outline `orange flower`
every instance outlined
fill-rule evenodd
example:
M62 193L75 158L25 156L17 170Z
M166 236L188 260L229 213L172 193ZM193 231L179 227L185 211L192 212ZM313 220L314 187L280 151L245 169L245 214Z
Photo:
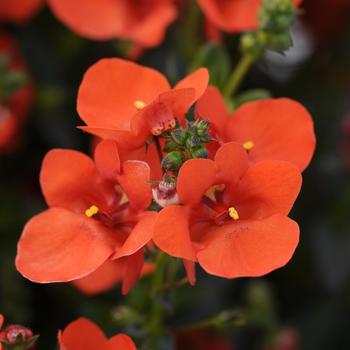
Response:
M122 151L144 148L145 142L150 135L159 135L164 131L172 129L176 123L176 119L183 122L185 114L193 103L201 96L207 87L208 79L208 71L203 68L198 70L179 82L172 90L167 80L160 72L131 62L116 58L101 60L92 66L86 73L79 89L77 105L78 113L87 126L80 128L101 138L116 140Z
M16 264L18 271L24 276L33 281L42 283L71 281L89 275L110 259L124 258L123 293L127 292L138 279L144 264L144 246L151 240L156 213L145 211L151 201L151 189L149 183L149 168L146 163L139 161L120 162L116 145L113 141L105 141L98 145L95 152L95 163L88 157L82 153L70 150L52 150L46 156L43 162L40 177L41 187L49 209L31 219L26 225L18 245Z
M239 144L231 142L224 145L216 152L215 160L203 159L194 159L186 161L180 170L177 181L177 189L182 205L172 205L161 210L155 225L154 241L163 250L173 256L199 263L208 273L227 278L247 276L261 276L286 264L291 257L298 243L299 231L297 223L287 217L298 194L301 186L301 176L299 170L293 165L287 162L270 160L262 161L250 166L248 157L243 147Z
M0 96L0 153L12 152L18 145L19 141L20 132L27 117L32 104L33 92L32 86L28 83L18 89L10 96L2 99ZM20 54L15 41L12 37L4 33L0 33L0 54L5 56L9 61L9 73L20 73L26 76L27 72L26 66Z
M58 331L58 339L60 350L136 350L135 345L130 337L124 334L115 335L109 339L107 339L101 330L96 324L85 318L79 318L79 319L70 323L63 331Z
M87 1L83 0L49 0L48 2L53 12L60 20L72 30L77 33L88 38L96 40L123 39L129 39L141 46L146 47L151 47L159 45L163 39L167 28L175 19L177 15L177 10L172 0L91 0Z
M0 5L0 21L8 21L18 23L22 23L31 19L36 13L44 4L44 0L1 0Z
M209 21L215 26L226 32L239 32L257 29L258 14L263 0L197 0L198 4ZM301 5L302 0L294 0L294 4L297 6Z
M247 151L250 161L254 163L261 160L283 160L288 161L296 165L303 172L310 162L314 152L316 143L312 119L309 113L302 105L295 101L286 98L278 99L269 99L249 102L240 107L232 114L226 109L224 101L219 91L214 87L209 87L196 104L196 116L209 120L212 126L213 136L217 138L221 143L234 141L242 144Z

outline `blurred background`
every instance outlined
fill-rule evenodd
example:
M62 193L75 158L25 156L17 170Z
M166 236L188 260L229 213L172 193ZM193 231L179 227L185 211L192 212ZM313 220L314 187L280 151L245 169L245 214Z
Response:
M231 326L219 330L212 336L221 339L209 348L209 339L202 343L211 333L178 334L177 341L181 349L252 349L307 350L350 349L350 57L350 0L305 0L298 20L292 30L294 46L283 55L268 51L249 73L241 89L265 89L274 97L287 96L304 104L314 117L317 140L317 150L310 167L305 171L303 188L291 215L301 226L301 240L293 260L284 268L276 271L261 279L222 280L199 272L197 287L184 286L176 291L176 303L171 321L176 330L180 325L209 318L223 310L234 310L238 316ZM32 216L46 207L39 188L38 177L42 158L51 148L72 148L89 153L91 138L76 128L81 122L76 112L76 98L79 85L86 69L102 57L125 56L127 43L119 41L91 41L75 34L55 18L49 8L44 5L31 18L18 25L0 21L0 87L21 87L21 93L16 98L12 112L16 117L16 123L9 122L12 118L0 105L0 312L6 316L6 323L19 323L31 327L35 333L41 334L37 349L55 349L57 330L63 328L76 317L83 315L95 321L110 335L125 329L118 322L118 307L123 301L118 286L105 293L87 297L69 284L40 285L31 283L20 276L15 269L16 245L25 222ZM184 2L177 20L167 30L166 38L160 46L145 51L138 59L139 63L156 68L165 74L174 83L195 66L206 64L213 72L213 78L218 85L239 59L238 35L224 35L221 44L209 42L204 30L203 16L197 5ZM136 305L148 302L142 291L148 282L146 277L128 298ZM1 70L9 62L4 62L4 55L11 57L13 68L23 74L7 76ZM188 335L193 340L198 338L198 345L188 345ZM211 58L208 50L221 61ZM126 328L131 335L133 330Z

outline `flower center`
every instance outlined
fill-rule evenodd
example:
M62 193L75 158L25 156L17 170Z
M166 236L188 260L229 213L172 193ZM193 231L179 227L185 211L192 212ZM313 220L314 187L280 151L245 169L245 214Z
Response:
M138 111L143 109L146 105L147 104L143 101L141 100L137 100L134 102L134 106Z
M97 214L98 214L99 210L99 208L97 206L93 205L85 211L85 215L90 218Z
M253 142L249 140L249 141L244 142L243 145L244 149L248 151L249 151L254 147L254 143Z

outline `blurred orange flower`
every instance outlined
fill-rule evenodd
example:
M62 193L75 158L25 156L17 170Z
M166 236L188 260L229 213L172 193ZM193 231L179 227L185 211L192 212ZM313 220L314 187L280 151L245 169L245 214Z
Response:
M316 142L314 130L313 121L307 110L298 102L286 98L261 100L246 103L231 114L227 109L224 100L217 88L210 86L196 104L196 116L207 120L211 123L213 135L221 143L234 141L242 144L247 151L250 161L253 163L263 160L281 160L288 161L296 165L303 172L310 162L314 152Z
M83 0L48 0L49 5L56 16L73 31L88 38L96 40L123 39L128 39L143 47L151 47L159 45L163 40L167 27L174 21L177 16L177 10L172 0L91 0L87 1Z
M58 339L60 350L136 350L135 344L129 336L122 334L115 335L108 339L107 339L102 331L96 324L85 318L80 318L77 320L72 322L62 331L58 331Z
M0 21L5 21L14 22L18 24L29 20L35 15L44 4L44 0L1 0L0 5Z
M292 163L270 160L262 161L250 166L247 154L241 144L231 142L223 145L216 154L215 160L203 159L192 159L185 162L180 170L177 180L177 191L182 205L171 205L161 210L155 225L154 241L163 250L173 256L199 263L208 273L227 278L263 275L286 264L293 254L299 240L299 229L297 223L287 217L300 190L302 178L299 171Z
M227 32L240 32L254 30L257 28L258 14L263 0L197 0L198 4L211 24L220 29ZM297 6L301 5L302 0L294 0L294 4Z

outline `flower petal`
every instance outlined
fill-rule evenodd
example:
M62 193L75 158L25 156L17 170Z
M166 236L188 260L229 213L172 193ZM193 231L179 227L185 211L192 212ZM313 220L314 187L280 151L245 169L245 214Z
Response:
M18 248L16 260L16 266L18 271L24 276L32 281L41 283L62 282L67 282L84 276L94 271L106 261L114 250L117 243L111 240L114 233L108 229L96 220L88 218L84 215L76 214L61 208L52 208L32 218L25 226L21 237L18 243Z
M116 5L119 3L114 0L89 0L88 2L83 0L76 0L72 1L68 0L49 0L48 2L54 14L66 25L75 32L86 37L97 40L105 40L115 38L123 29L125 25L125 8Z
M150 204L152 200L152 196L150 180L150 169L147 163L140 161L135 160L133 161L127 161L123 163L122 169L122 173L118 176L118 180L122 188L125 192L128 197L129 202L132 208L142 210L147 208Z
M226 143L219 148L215 155L215 162L217 170L216 171L217 183L229 184L234 187L240 179L246 172L249 166L249 159L246 152L242 146L243 145L233 142Z
M152 238L154 233L154 227L156 219L158 214L155 212L144 212L142 217L130 233L128 237L120 249L113 256L113 260L124 256L128 256L135 253L140 249L146 245Z
M154 241L159 248L170 255L192 261L196 261L195 250L190 239L188 211L185 207L179 206L168 206L160 211L155 226Z
M224 99L217 88L211 85L198 100L195 106L195 114L197 118L201 118L209 121L212 129L214 129L214 135L217 139L221 139L224 136L228 121L229 121L230 115L225 105Z
M112 58L101 60L89 68L85 74L79 89L77 106L80 117L84 120L87 125L91 125L95 127L107 128L119 130L130 131L130 122L132 118L137 112L135 105L135 101L141 101L147 105L157 98L159 94L170 89L169 84L164 76L160 73L153 69L142 66L135 63L117 58Z
M185 162L181 167L178 175L177 184L177 191L181 200L182 204L190 205L192 206L198 204L201 200L202 197L211 185L212 186L215 182L215 163L208 159L190 159Z
M193 286L196 284L196 275L195 262L187 260L184 259L183 262L187 277L190 285Z
M240 220L234 223L218 227L214 229L207 234L202 242L205 248L197 253L197 257L200 264L208 273L226 278L247 277L254 277L261 276L285 265L291 258L296 248L299 238L299 229L297 223L285 216L281 215L275 215L263 220L258 221L248 220Z
M291 209L300 191L302 180L301 174L297 167L288 162L276 161L262 161L250 167L240 182L237 188L232 188L232 193L233 203L241 219L262 219L275 214L283 214L287 215Z
M312 118L306 109L299 103L289 99L283 98L281 99L270 99L246 103L238 109L230 120L227 126L226 141L235 141L243 144L248 141L252 141L254 145L249 152L249 158L255 162L268 159L289 161L299 167L302 172L309 164L315 149L315 137Z
M137 350L135 345L131 338L128 336L124 334L118 334L109 339L107 343L107 347L106 350Z
M83 212L92 205L96 205L97 207L106 209L109 202L113 200L114 194L113 188L103 183L97 172L92 159L80 152L69 150L56 149L48 152L43 161L40 176L40 182L42 190L48 205L63 207L78 212Z
M85 126L78 126L78 129L98 137L102 139L108 139L113 140L117 142L118 146L123 146L121 147L126 148L132 149L144 146L144 142L145 142L144 138L140 137L140 135L134 135L131 131L127 131L119 130L107 127Z
M126 295L138 281L141 275L142 269L144 265L144 249L141 249L133 254L123 258L124 266L124 271L122 285L122 295Z
M87 295L93 295L101 293L109 290L116 286L116 284L122 280L124 268L123 262L120 260L110 261L112 260L108 260L93 272L86 276L71 282L81 292Z
M120 159L117 145L115 141L109 140L104 140L98 144L95 149L94 156L95 163L98 170L101 175L105 178L109 180L116 180L117 176L120 171Z
M101 330L96 324L85 318L80 318L70 323L63 332L59 331L58 337L60 348L62 350L90 350L105 349L107 341L106 337Z
M44 0L22 0L20 4L15 0L1 0L0 5L0 15L1 21L11 21L21 23L28 20L34 16L37 11L44 5Z
M0 316L0 330L2 326L4 321L4 317L1 313Z
M195 90L195 95L193 101L194 102L201 96L202 96L208 85L209 79L209 74L207 69L205 68L199 68L199 69L195 71L189 75L184 78L175 85L174 89L181 89L194 88Z

